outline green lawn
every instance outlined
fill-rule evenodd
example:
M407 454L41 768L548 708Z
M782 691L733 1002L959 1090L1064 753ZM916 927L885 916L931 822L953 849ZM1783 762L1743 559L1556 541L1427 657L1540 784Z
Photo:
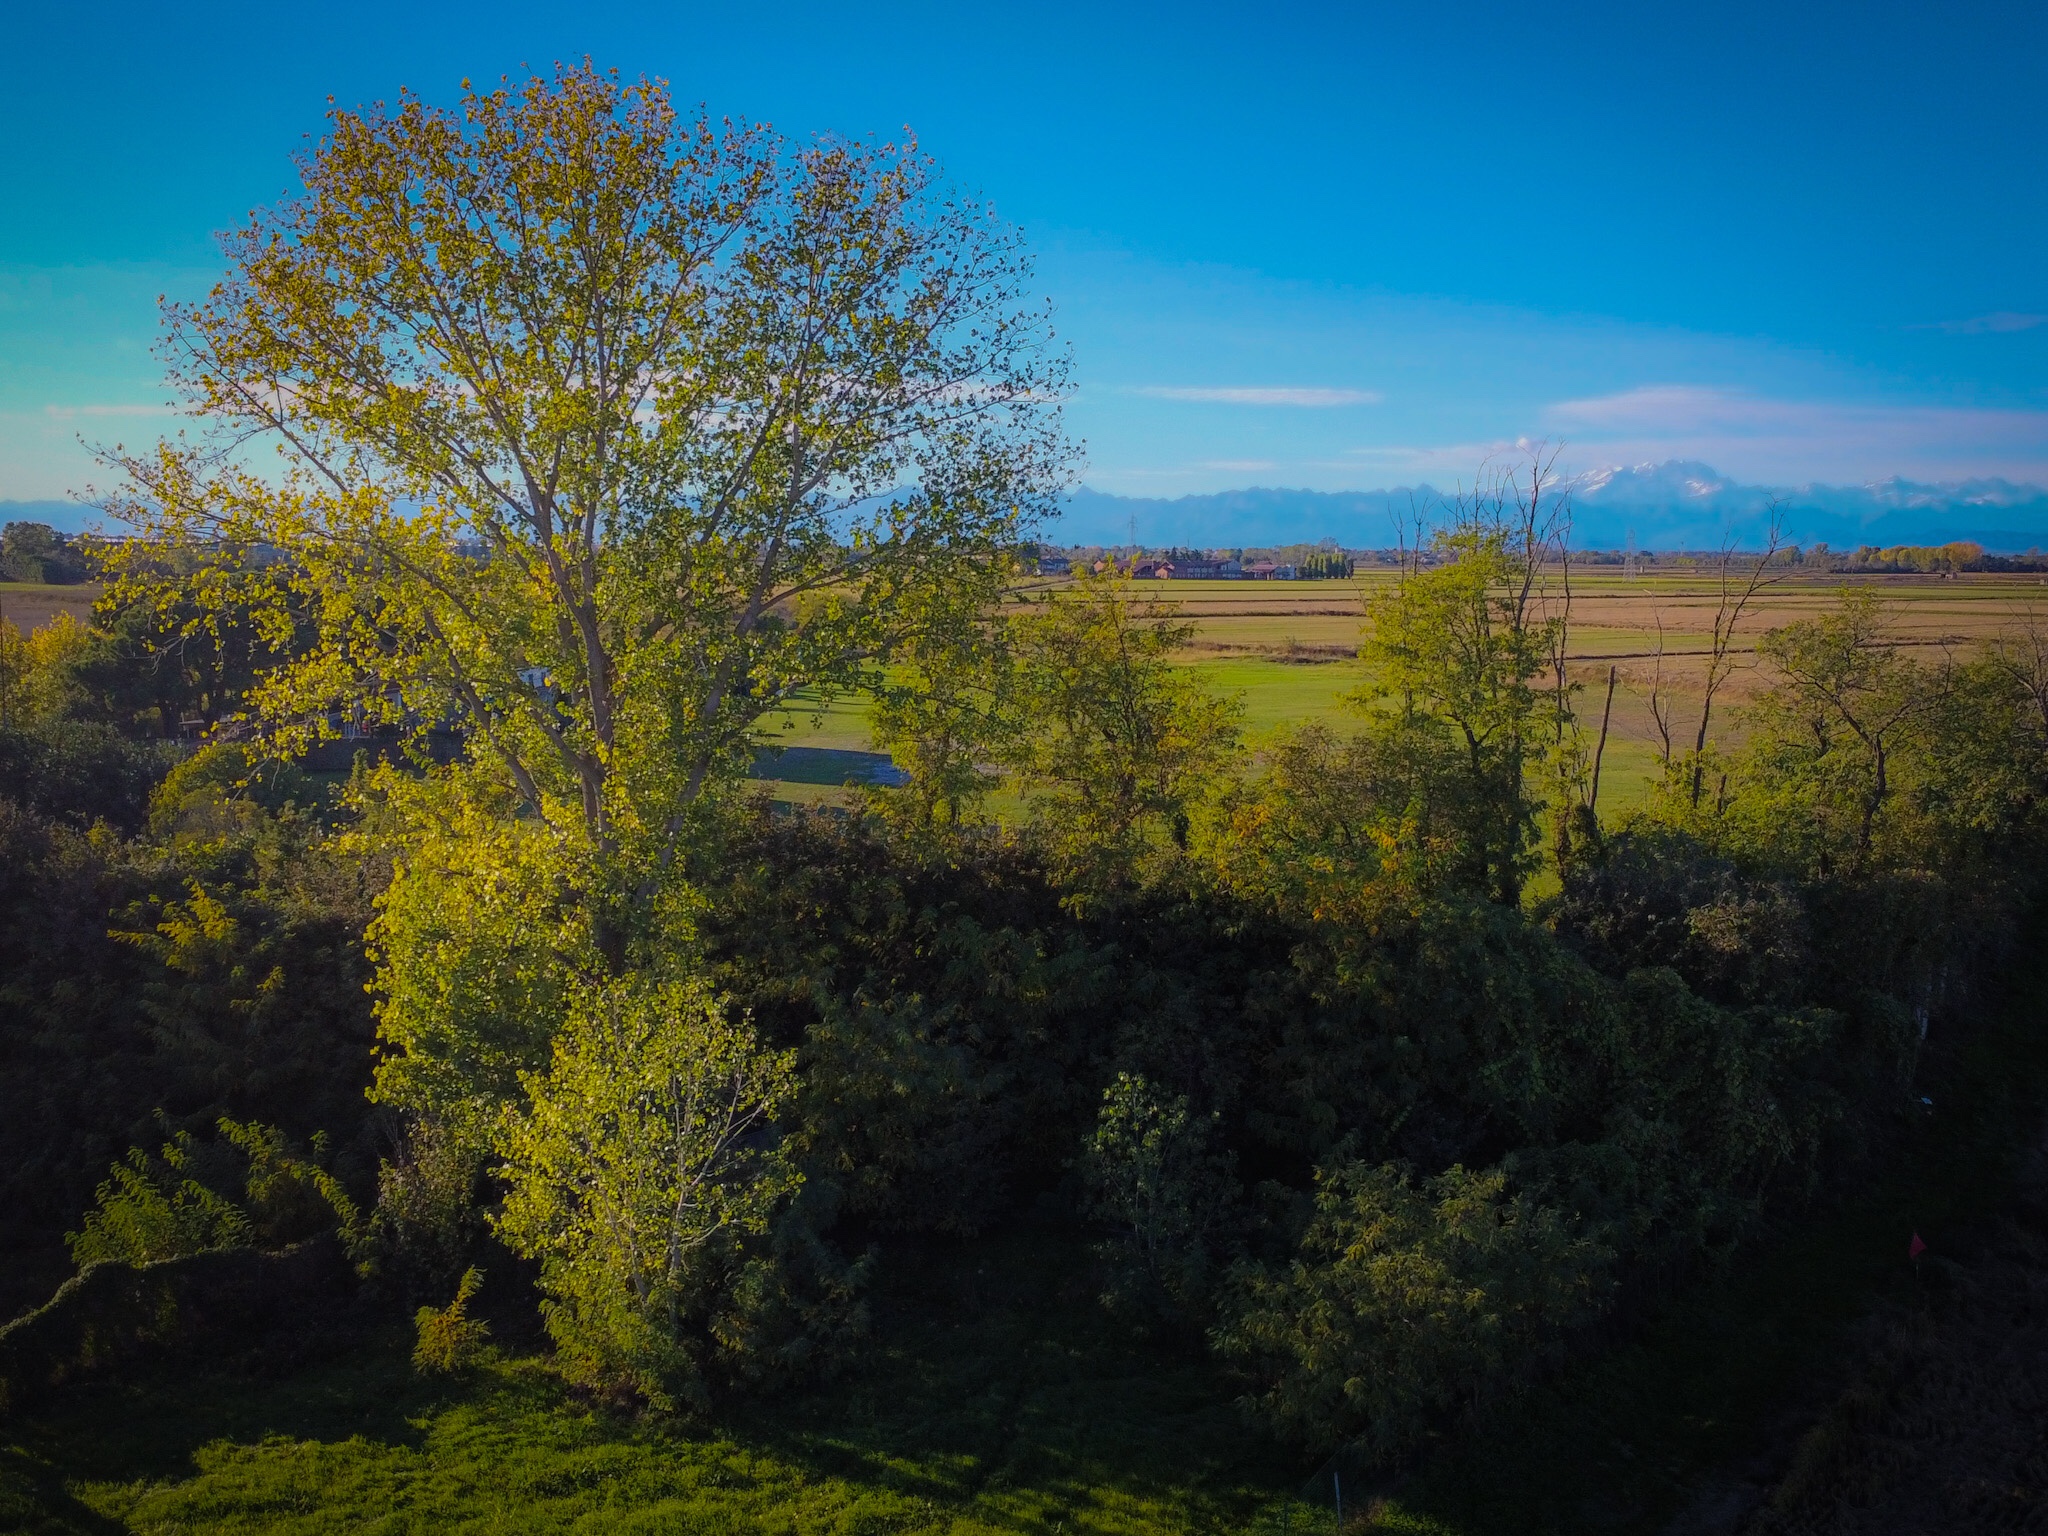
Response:
M1295 663L1254 658L1234 658L1195 663L1195 669L1220 693L1237 696L1242 703L1246 730L1254 745L1290 727L1312 719L1338 720L1349 715L1342 698L1361 687L1366 675L1356 662Z
M1195 668L1219 691L1242 698L1248 730L1258 737L1310 718L1333 717L1342 714L1341 696L1359 686L1364 677L1356 663L1299 664L1263 659L1235 658L1194 663ZM870 750L870 701L865 695L845 695L805 712L769 717L758 734L764 744Z
M1245 1429L1228 1385L1197 1349L1147 1346L1110 1324L1073 1276L1086 1273L1086 1253L1072 1234L1056 1229L979 1242L893 1250L878 1296L875 1344L831 1386L697 1422L638 1418L579 1400L533 1359L495 1360L458 1383L420 1380L407 1363L410 1337L395 1329L346 1361L270 1382L223 1374L137 1387L80 1389L18 1438L0 1461L0 1529L220 1533L574 1531L859 1533L1219 1533L1284 1529L1297 1460Z
M1295 662L1243 657L1190 663L1216 690L1241 701L1248 743L1255 748L1292 727L1312 719L1328 720L1340 730L1358 717L1343 701L1365 681L1365 672L1357 662ZM864 695L845 695L809 712L770 717L758 735L765 744L871 751L870 700ZM1659 769L1650 742L1616 732L1610 738L1603 767L1600 809L1609 821L1644 801ZM763 781L772 798L792 804L851 804L854 797L844 790L822 785ZM1589 734L1598 730L1598 698L1591 692L1579 702ZM1626 697L1618 701L1618 713L1629 705Z

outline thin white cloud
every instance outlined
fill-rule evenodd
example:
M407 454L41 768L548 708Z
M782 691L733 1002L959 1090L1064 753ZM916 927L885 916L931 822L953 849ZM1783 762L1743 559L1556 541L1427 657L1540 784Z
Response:
M80 417L157 417L177 414L174 408L161 405L117 404L92 404L73 406L51 404L44 407L44 414L57 419L70 419Z
M2048 323L2048 314L1999 311L1965 319L1937 322L1913 329L1936 329L1951 334L1965 335L1998 334L2026 331Z
M1668 384L1555 403L1540 413L1544 430L1569 442L1568 458L1591 462L1701 461L1737 478L1781 483L1823 480L1854 483L1898 475L1931 481L1983 475L2038 480L2048 478L2048 411L1788 400L1716 387Z
M1254 472L1270 470L1277 467L1276 461L1264 459L1220 459L1216 460L1199 461L1196 467L1203 469L1231 472Z
M1377 404L1385 398L1379 392L1354 389L1311 387L1211 387L1141 386L1133 392L1146 397L1182 401L1273 407L1326 408Z

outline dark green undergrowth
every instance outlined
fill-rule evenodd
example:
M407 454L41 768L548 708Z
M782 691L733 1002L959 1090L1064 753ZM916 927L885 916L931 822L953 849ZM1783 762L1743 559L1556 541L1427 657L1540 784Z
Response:
M0 1430L0 1530L60 1532L565 1531L784 1532L1272 1532L1327 1530L1331 1512L1299 1497L1312 1468L1244 1425L1230 1380L1192 1342L1137 1338L1100 1312L1075 1233L1051 1226L973 1241L892 1248L877 1298L875 1341L836 1383L700 1420L637 1416L569 1392L538 1359L507 1351L459 1378L423 1378L410 1367L410 1333L394 1328L341 1360L274 1379L227 1370L76 1389L38 1416ZM1651 1310L1616 1344L1499 1410L1397 1484L1349 1489L1346 1509L1359 1527L1472 1536L1574 1531L1657 1532L1688 1508L1711 1507L1732 1471L1783 1458L1840 1373L1854 1324L1880 1302L1909 1300L2009 1197L2016 1158L2036 1131L2048 1074L2037 963L2024 963L2006 1001L1929 1057L1922 1080L1938 1100L1859 1193L1781 1230ZM1905 1258L1914 1231L1931 1245L1918 1274Z
M1781 1468L1847 1363L1855 1324L1884 1303L1913 1304L1922 1290L1943 1284L1951 1256L1973 1252L1992 1217L2011 1202L2020 1161L2039 1136L2048 1090L2048 991L2043 990L2042 927L2037 921L2000 1003L1953 1027L1952 1050L1937 1036L1920 1076L1933 1107L1906 1127L1899 1146L1859 1191L1819 1213L1789 1220L1773 1236L1658 1307L1627 1340L1514 1403L1377 1500L1378 1529L1476 1536L1594 1531L1657 1533L1688 1512L1709 1529L1737 1483ZM1929 1247L1918 1267L1907 1259L1916 1232Z

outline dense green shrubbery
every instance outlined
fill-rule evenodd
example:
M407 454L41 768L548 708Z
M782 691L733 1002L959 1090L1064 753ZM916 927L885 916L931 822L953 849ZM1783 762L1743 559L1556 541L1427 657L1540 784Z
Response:
M1485 1401L1556 1353L1574 1326L1597 1314L1609 1287L1614 1251L1582 1233L1569 1212L1508 1188L1507 1174L1498 1170L1476 1174L1456 1165L1419 1183L1394 1165L1345 1163L1320 1175L1311 1216L1293 1262L1243 1269L1217 1342L1228 1353L1278 1366L1258 1404L1277 1425L1314 1443L1331 1444L1362 1435L1373 1452L1399 1452L1442 1413Z
M1559 894L1534 908L1519 889L1533 865L1550 751L1537 741L1544 705L1537 689L1368 700L1357 733L1308 726L1252 759L1221 757L1225 717L1148 680L1159 659L1125 643L1126 597L1112 584L1078 590L1078 619L1034 617L1056 683L1032 683L1035 639L983 702L1109 673L1062 708L1119 710L1116 733L1075 771L1121 784L1088 818L1070 812L1088 787L1048 777L1036 820L985 820L985 801L913 783L871 803L877 815L783 814L729 795L701 807L687 858L656 876L642 915L607 932L591 879L479 764L421 776L387 768L357 780L340 830L300 809L313 790L290 773L215 746L182 763L155 790L132 843L18 808L0 814L20 979L9 985L9 1058L43 1087L8 1119L24 1198L70 1220L114 1153L166 1115L176 1134L117 1167L73 1244L79 1258L133 1259L287 1239L286 1228L346 1227L367 1274L415 1302L455 1295L502 1244L536 1263L562 1367L654 1402L698 1402L845 1359L865 1330L865 1279L901 1234L974 1236L1030 1210L1059 1211L1097 1231L1102 1302L1141 1327L1203 1332L1249 1380L1264 1419L1317 1445L1353 1441L1389 1457L1450 1416L1515 1387L1566 1350L1617 1296L1681 1273L1822 1190L1886 1136L1905 1102L1927 1019L1963 995L2024 898L2041 773L2023 691L1991 662L1943 677L1862 655L1871 617L1852 602L1845 654L1826 628L1773 641L1794 669L1838 668L1824 694L1804 695L1808 734L1764 725L1746 754L1710 764L1716 791L1695 800L1688 764L1630 825L1563 843ZM281 1139L327 1131L339 1142L337 1169L367 1198L372 1117L365 1086L400 1128L359 1222L340 1183ZM1884 771L1812 701L1885 697ZM1445 583L1381 623L1447 624L1443 610L1495 602L1493 583ZM950 733L1015 730L987 714L901 716ZM358 998L374 960L382 1054ZM1522 669L1535 651L1503 643L1483 665Z
M74 681L79 647L44 647L39 664L64 676L27 678L23 693L49 701L17 731L0 732L0 752L24 740L89 743L96 767L62 766L0 779L0 1124L0 1240L21 1257L16 1284L38 1286L106 1171L128 1148L162 1141L164 1130L212 1135L221 1118L273 1124L303 1143L322 1131L333 1139L338 1166L360 1181L377 1157L362 1089L369 1079L373 1038L362 937L381 878L375 865L329 847L325 823L302 809L316 794L302 783L296 803L263 784L244 788L227 749L209 749L183 761L85 719L93 707Z
M1235 708L1175 661L1186 627L1115 574L1020 594L1015 552L1072 462L1055 411L1065 382L1008 231L938 194L929 165L891 149L683 129L658 85L626 86L585 66L467 98L462 112L338 113L299 198L235 237L227 301L175 312L182 386L235 444L288 425L286 468L266 478L191 443L119 460L139 537L104 551L115 577L92 625L0 639L0 1160L6 1221L49 1245L107 1177L80 1256L279 1242L315 1218L345 1227L364 1271L430 1314L428 1358L455 1361L473 1272L530 1271L562 1368L591 1386L694 1405L844 1360L862 1336L866 1279L908 1242L970 1239L1034 1213L1095 1237L1091 1292L1148 1326L1207 1335L1279 1430L1395 1458L1433 1426L1539 1372L1616 1298L1678 1276L1855 1167L1905 1108L1925 1033L1969 994L2034 891L2048 778L2048 640L2021 634L1969 661L1916 662L1866 592L1759 642L1768 689L1736 754L1708 731L1742 603L1722 603L1694 750L1669 752L1655 803L1619 828L1597 817L1598 752L1575 720L1562 533L1543 466L1484 487L1371 603L1355 728L1312 726L1248 752ZM851 688L877 695L876 729L911 777L849 816L775 814L737 783L764 716ZM327 797L278 764L347 724L418 748ZM545 244L573 226L616 259L621 303L589 306L579 263L488 254L511 224ZM143 742L195 724L213 743L181 762ZM535 371L533 356L601 354L620 369ZM527 316L517 345L473 314ZM287 1150L328 1133L332 1170ZM402 184L406 220L364 222Z

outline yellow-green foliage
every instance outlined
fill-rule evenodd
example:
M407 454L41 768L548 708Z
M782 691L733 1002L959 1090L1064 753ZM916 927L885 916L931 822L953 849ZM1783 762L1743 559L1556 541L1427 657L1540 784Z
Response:
M1556 691L1542 696L1534 685L1560 640L1564 618L1546 599L1541 563L1544 556L1533 531L1502 517L1477 514L1436 535L1431 550L1443 563L1413 570L1372 596L1362 656L1373 676L1360 702L1390 703L1402 717L1427 721L1453 739L1463 785L1457 796L1471 887L1507 905L1516 903L1532 863L1538 770L1565 741L1570 696Z
M1030 799L1032 821L1070 881L1109 889L1130 881L1149 850L1167 841L1186 847L1191 816L1238 740L1238 709L1171 658L1191 631L1169 604L1137 599L1128 575L1085 576L1044 598L1034 611L1013 621L1019 727L1010 758Z
M1242 1311L1220 1334L1224 1348L1242 1356L1285 1361L1262 1406L1281 1424L1311 1440L1333 1446L1362 1428L1372 1449L1391 1452L1410 1444L1432 1413L1472 1403L1512 1380L1573 1322L1598 1310L1612 1253L1575 1231L1571 1218L1509 1191L1504 1173L1452 1169L1420 1182L1396 1167L1352 1165L1322 1175L1300 1257L1284 1271L1249 1271Z
M91 631L70 613L62 613L24 637L12 621L0 617L0 726L19 727L61 715L77 701L81 693L73 671L91 648Z
M415 1314L416 1341L412 1356L414 1368L422 1372L455 1373L475 1361L490 1333L487 1322L467 1316L467 1306L484 1279L480 1270L472 1266L463 1273L451 1302L444 1308L420 1307Z
M876 685L869 720L873 744L890 753L909 778L905 785L871 792L870 799L884 814L926 830L975 820L999 777L990 765L1010 748L1022 723L1017 717L1013 660L1005 621L986 612L984 590L964 585L955 591L926 594L911 607L915 618L890 670Z
M468 1147L487 1145L499 1107L519 1097L519 1073L545 1067L573 975L596 966L589 907L576 896L587 862L579 840L558 837L536 819L508 814L512 805L487 774L460 769L420 781L389 770L378 773L364 789L367 818L363 839L395 850L394 872L367 937L380 968L379 1035L388 1048L378 1067L374 1097L410 1113L434 1117Z
M1295 916L1329 921L1362 911L1362 902L1376 889L1410 898L1460 886L1480 896L1489 893L1489 870L1470 793L1469 760L1443 723L1420 715L1371 716L1343 736L1326 723L1311 722L1267 746L1258 769L1226 788L1204 849L1225 885L1249 900L1277 907Z
M181 1133L153 1158L141 1148L131 1149L126 1162L114 1165L78 1232L66 1235L73 1259L79 1267L102 1261L144 1264L248 1244L253 1234L248 1214L194 1176L196 1146L188 1133Z
M628 1385L658 1404L694 1390L698 1360L690 1327L716 1302L727 1257L767 1230L769 1218L800 1182L774 1143L771 1129L795 1091L794 1055L763 1049L746 1020L733 1018L698 984L634 976L578 992L545 1071L522 1074L526 1103L506 1113L500 1143L507 1197L494 1225L515 1251L540 1261L547 1322L571 1373L587 1380Z
M241 833L260 833L265 817L285 812L290 806L311 811L324 798L296 765L265 760L245 742L213 741L184 757L162 779L150 799L150 831L158 837L210 841Z
M1900 571L1950 573L1972 569L1983 562L1985 554L1982 545L1971 541L1953 541L1939 546L1859 546L1850 558L1851 567L1857 569L1882 569Z
M1050 507L1071 457L1058 420L1065 366L1028 291L1016 236L976 205L950 200L915 147L826 139L791 145L764 128L683 119L660 82L624 82L585 64L466 94L454 111L406 97L393 109L337 110L305 164L305 187L226 239L231 275L204 301L172 310L178 383L227 440L261 435L283 454L276 474L184 441L117 459L129 482L116 508L148 534L115 553L138 597L161 550L192 554L193 633L227 609L249 616L282 658L247 694L253 716L280 745L300 746L354 720L420 737L452 723L543 824L579 834L597 853L671 859L704 790L740 771L757 721L806 688L864 683L914 622L919 594L956 587L994 595L1026 517Z
M309 1155L299 1150L279 1128L223 1119L218 1127L224 1139L248 1160L242 1183L257 1240L266 1247L281 1247L325 1231L334 1230L345 1244L353 1244L361 1235L361 1214L341 1183L322 1163L327 1151L325 1133L315 1133Z

